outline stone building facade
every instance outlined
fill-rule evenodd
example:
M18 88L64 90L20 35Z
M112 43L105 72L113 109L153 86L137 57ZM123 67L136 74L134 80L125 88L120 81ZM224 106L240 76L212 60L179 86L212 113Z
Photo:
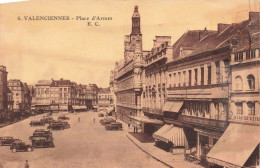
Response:
M132 31L130 35L125 35L124 46L124 60L123 64L116 64L116 71L115 75L116 83L116 106L117 112L120 118L127 123L131 122L130 116L138 116L142 115L141 112L142 85L143 61L143 57L144 53L142 49L142 38L140 22L140 16L138 11L138 7L136 5L132 18Z
M8 87L7 77L8 73L5 66L1 65L0 68L0 122L4 122L6 120L11 120L12 113L13 111L13 93L11 91Z

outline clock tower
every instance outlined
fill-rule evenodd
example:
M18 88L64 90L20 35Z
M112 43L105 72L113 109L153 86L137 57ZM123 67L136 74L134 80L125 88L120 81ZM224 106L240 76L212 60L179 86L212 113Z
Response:
M125 57L125 62L127 62L133 59L136 59L137 57L141 57L142 53L142 36L140 28L140 15L138 12L138 6L135 6L133 15L132 16L132 31L130 35L126 35L125 38L124 43L125 49L124 53Z
M138 6L135 6L134 12L132 18L132 33L130 34L141 34L140 27L140 16L138 12Z

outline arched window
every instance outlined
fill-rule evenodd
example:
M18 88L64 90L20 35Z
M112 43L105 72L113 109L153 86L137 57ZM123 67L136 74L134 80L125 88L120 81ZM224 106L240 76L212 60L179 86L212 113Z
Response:
M243 111L242 102L237 102L236 104L235 102L236 110L236 114L240 114L239 115L243 114Z
M247 79L249 88L250 90L254 90L255 88L255 77L252 75L248 75Z
M248 115L255 115L255 103L253 102L247 102L248 110Z
M237 76L235 79L235 90L242 90L243 88L242 80L241 76Z

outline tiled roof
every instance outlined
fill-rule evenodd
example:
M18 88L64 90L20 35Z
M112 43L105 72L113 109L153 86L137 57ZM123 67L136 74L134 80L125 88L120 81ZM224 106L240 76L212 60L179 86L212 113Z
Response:
M237 40L237 48L235 49L239 50L245 47L245 46L249 46L249 35L248 28L249 20L247 20L239 23L235 23L231 24L228 28L223 31L219 33L214 33L206 37L194 45L194 49L196 49L190 54L193 55L197 55L197 54L209 51L214 50L227 46L232 45L230 44L234 42L234 40Z
M198 43L199 41L200 40L213 33L215 33L215 31L209 30L190 30L186 32L173 44L173 58L178 58L180 55L180 49L181 47L185 49L194 50L194 44Z

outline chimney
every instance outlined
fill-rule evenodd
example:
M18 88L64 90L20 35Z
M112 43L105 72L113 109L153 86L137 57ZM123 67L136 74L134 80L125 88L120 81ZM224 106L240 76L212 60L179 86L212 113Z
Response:
M201 31L200 29L199 34L199 40L203 39L204 37L208 35L208 32L206 27L205 26L204 30Z
M222 32L230 26L230 24L226 24L220 23L218 25L218 34Z
M249 12L249 20L252 22L258 22L259 24L260 20L260 12Z

